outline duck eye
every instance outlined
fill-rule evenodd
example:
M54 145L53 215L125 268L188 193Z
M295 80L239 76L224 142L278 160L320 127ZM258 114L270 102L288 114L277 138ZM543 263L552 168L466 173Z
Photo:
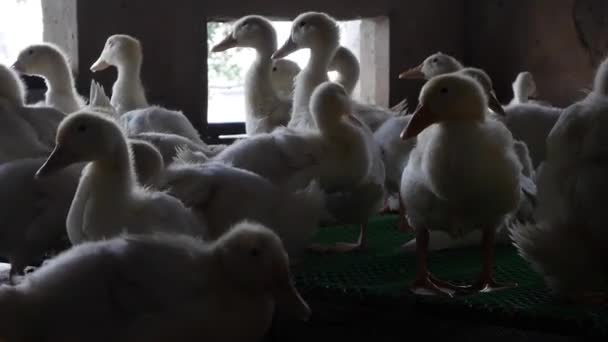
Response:
M448 93L448 88L444 87L440 89L440 93L444 94Z
M277 71L277 67L276 66L272 68L273 73L274 72Z
M85 124L80 124L82 125L78 125L77 129L79 132L83 132L86 131L87 127Z
M303 22L300 22L299 26L302 27L304 27L307 23L305 21L301 21Z
M29 49L31 50L28 50L28 55L33 55L34 52L33 49Z
M437 59L436 57L432 59L432 63L437 63L438 61L438 57Z

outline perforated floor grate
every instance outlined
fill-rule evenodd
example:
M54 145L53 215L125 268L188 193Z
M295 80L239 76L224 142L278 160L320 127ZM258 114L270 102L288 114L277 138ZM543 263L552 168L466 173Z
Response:
M595 308L565 304L552 297L545 287L541 277L530 269L526 261L518 256L515 248L508 246L498 247L496 253L496 275L498 280L518 282L517 288L490 293L456 297L451 299L423 296L413 296L407 289L415 274L415 255L401 253L398 248L414 236L397 231L395 215L375 218L370 225L369 241L370 247L369 251L362 253L320 255L310 253L297 264L294 270L297 285L303 293L311 292L318 295L324 291L355 298L358 302L377 299L414 301L433 310L443 311L447 309L474 314L491 315L497 320L519 321L543 330L542 324L552 330L565 329L569 331L593 330L595 334L605 335L608 331L608 308ZM458 282L472 282L477 275L481 264L480 248L465 248L430 253L429 266L433 273L442 279ZM316 240L321 243L332 243L340 241L354 241L358 234L358 227L324 227Z

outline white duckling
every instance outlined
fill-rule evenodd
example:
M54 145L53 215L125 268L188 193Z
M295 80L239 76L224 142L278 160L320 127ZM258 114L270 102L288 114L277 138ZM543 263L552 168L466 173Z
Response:
M253 15L248 15L236 21L232 27L231 32L219 43L212 48L210 52L220 52L236 47L253 48L256 52L256 57L246 74L245 81L246 134L251 135L270 132L280 126L286 126L290 119L291 101L280 97L274 87L272 81L273 65L271 57L277 47L276 33L270 21L261 16Z
M315 90L310 110L314 116L314 125L319 127L318 131L295 131L288 129L277 129L271 134L263 134L240 141L226 148L214 160L254 172L287 189L294 190L307 186L313 179L318 179L325 191L330 193L327 202L328 210L332 217L345 223L363 223L381 207L383 195L384 170L378 146L371 143L372 137L368 127L363 124L350 114L350 100L343 87L334 83L328 82L321 85ZM336 248L340 251L346 251L366 248L366 231L364 227L359 243L353 245L341 244Z
M474 230L483 230L483 263L479 280L473 285L472 290L487 291L508 286L496 282L493 277L494 242L496 231L506 216L516 208L520 199L520 164L513 148L513 139L507 128L500 122L486 119L487 100L481 85L470 77L457 74L448 74L433 78L426 83L420 94L420 104L402 135L405 140L417 135L417 145L412 151L401 181L401 195L408 212L408 221L416 231L418 254L418 269L414 289L424 289L440 294L449 293L441 287L456 288L431 276L427 266L427 249L429 241L429 230L444 230L454 237L462 237Z
M200 235L204 234L204 224L196 219L190 210L178 200L166 194L145 189L138 184L134 170L132 152L122 130L114 120L93 112L81 111L66 118L61 124L57 132L56 147L46 162L35 175L39 178L52 173L76 162L90 162L84 170L67 218L67 226L68 236L73 244L115 236L125 231L132 233L151 233L159 231L178 232Z
M566 108L549 135L547 141L547 157L537 175L539 204L536 213L536 225L515 226L511 235L520 253L544 279L552 293L564 299L580 303L605 304L608 300L608 278L605 247L608 242L605 226L606 214L603 202L608 186L605 175L608 170L605 161L607 156L605 130L608 126L608 91L606 87L608 76L608 60L604 60L596 72L594 90L584 99Z
M385 121L374 133L374 138L380 147L382 152L381 154L386 170L386 176L385 185L388 197L386 201L389 211L390 209L389 201L396 195L397 199L397 205L399 216L399 229L403 231L409 231L409 227L405 216L405 209L399 194L400 191L401 177L409 159L410 152L415 146L416 139L409 139L405 142L400 138L400 134L407 126L411 118L411 114L404 116L392 118Z
M428 57L419 65L399 74L399 79L424 79L428 80L436 76L461 70L463 66L456 58L438 51L437 53L433 54Z
M136 38L127 35L120 34L110 36L107 40L103 50L97 61L91 67L91 71L95 72L103 70L111 66L117 67L118 73L117 79L112 89L112 94L111 103L119 115L132 110L148 107L148 103L145 95L145 91L140 76L143 57L141 43Z
M41 165L45 162L46 158L26 158L0 164L0 203L3 203L3 209L0 213L0 255L8 259L11 264L10 277L11 282L15 281L15 276L22 274L26 267L37 265L53 249L64 249L70 245L66 235L66 217L75 192L77 187L82 165L74 165L44 179L35 180L34 175Z
M335 53L333 58L328 68L329 71L336 71L338 75L334 81L342 85L350 96L352 96L354 90L359 80L360 74L360 67L358 59L351 50L343 46L339 46Z
M281 98L291 100L293 93L295 79L301 70L299 66L296 62L286 59L277 59L272 61L272 81L273 87L277 93Z
M300 49L310 49L310 57L306 67L296 76L292 112L288 127L299 129L316 129L309 108L310 97L316 86L328 80L327 72L330 64L339 45L340 31L335 20L326 14L318 12L306 12L298 16L293 22L290 36L281 48L272 55L273 59L283 58Z
M4 65L0 64L0 163L17 159L47 155L52 148L42 142L37 132L29 122L24 118L23 114L29 112L25 107L25 93L24 86L19 77L15 72Z
M354 87L358 79L358 62L356 58L347 48L339 46L340 34L337 22L325 13L309 12L300 15L294 21L290 38L286 42L273 56L273 58L282 58L300 49L309 48L311 53L308 64L296 78L292 113L292 117L288 127L315 129L311 119L311 115L308 111L308 106L312 92L316 86L328 80L327 72L332 64L334 68L339 68L343 74L338 78L349 87ZM381 107L353 101L352 112L374 132L386 119L402 114Z
M31 45L22 50L19 54L16 61L13 65L14 69L24 74L40 76L45 79L47 90L45 96L45 104L50 107L56 108L66 114L68 114L79 110L85 106L85 102L75 89L75 84L69 62L65 52L55 45L47 43Z
M203 164L193 164L177 162L170 164L165 173L166 186L171 194L189 206L206 221L209 228L205 239L213 240L219 238L234 224L245 219L256 221L273 230L282 240L290 256L297 257L304 251L316 233L322 217L325 217L324 195L316 183L312 183L307 188L293 192L280 188L266 179L252 172L228 166L222 163L210 162Z
M127 130L127 135L134 135L144 132L150 132L171 133L184 136L196 143L203 144L198 132L182 112L172 110L156 106L149 106L145 94L140 76L143 57L141 43L136 38L126 35L114 35L109 37L99 58L90 68L94 72L103 70L110 66L115 66L118 70L118 77L112 89L112 97L110 102L119 116L122 124Z
M562 109L530 103L508 105L504 109L495 97L492 91L489 95L490 101L494 103L491 109L496 113L505 112L504 116L495 117L503 122L509 129L516 140L524 142L529 150L530 155L535 169L539 166L545 156L546 150L545 142L548 134L560 115ZM435 76L451 72L464 71L470 68L463 68L462 64L453 57L442 53L437 53L427 58L423 63L418 66L400 74L399 78L408 79L429 79ZM473 76L469 72L469 76Z
M521 196L520 204L516 212L509 214L507 219L498 231L495 242L497 244L512 244L508 232L505 228L515 221L520 222L528 222L533 220L533 209L535 202L536 190L536 186L533 181L535 172L532 163L526 144L521 141L514 141L514 150L522 166L520 178L520 183L524 196ZM482 69L467 67L456 72L468 76L479 82L488 99L488 106L494 113L489 116L490 118L503 121L505 114L501 105L496 98L491 78ZM460 239L454 240L448 233L441 231L430 231L430 238L429 251L436 251L451 248L460 248L478 245L483 234L479 231L475 231ZM416 252L416 243L415 239L402 246L402 251L411 252ZM408 226L401 222L402 230L407 230ZM400 207L400 212L404 212L404 208Z
M332 61L329 66L329 71L336 71L338 75L335 81L343 85L349 95L352 95L360 76L360 66L357 58L351 50L341 45L337 50ZM390 109L385 108L381 106L368 104L353 99L353 113L368 125L374 132L386 121L392 118L401 116L407 112L407 99L405 99Z
M289 260L279 238L268 229L255 223L244 222L239 224L215 242L207 243L191 236L162 234L146 235L130 235L79 245L59 255L29 275L16 287L0 287L0 338L7 341L51 340L56 341L231 341L256 341L261 339L270 327L275 313L283 314L296 319L307 320L311 311L292 283L289 270Z
M493 112L504 115L504 109L498 100L494 91L491 78L481 69L470 67L465 67L455 58L442 52L438 52L428 57L419 65L403 72L399 76L400 79L421 79L428 80L436 76L455 72L459 72L473 78L480 83L488 99L488 106Z

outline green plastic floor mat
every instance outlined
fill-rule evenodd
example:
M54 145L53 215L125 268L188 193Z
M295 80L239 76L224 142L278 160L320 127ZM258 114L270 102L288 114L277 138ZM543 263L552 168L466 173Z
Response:
M561 303L548 292L541 277L530 269L526 261L519 257L513 246L498 246L496 252L496 276L498 280L518 282L519 287L490 293L461 296L450 299L444 299L433 296L414 296L407 288L414 278L416 261L414 254L400 252L399 247L414 236L397 231L397 221L395 216L383 216L372 220L369 229L369 251L360 253L328 254L308 254L293 268L297 285L303 293L312 296L331 292L330 300L336 296L352 297L366 305L372 305L379 300L384 302L414 303L426 309L441 312L455 312L483 317L492 316L493 320L509 325L527 325L539 330L549 330L575 333L580 332L603 335L608 331L608 309L572 305ZM476 279L481 265L481 249L472 247L434 252L429 255L429 269L439 278L456 282L471 282ZM331 243L357 240L359 229L354 227L331 227L323 228L316 239L318 243Z

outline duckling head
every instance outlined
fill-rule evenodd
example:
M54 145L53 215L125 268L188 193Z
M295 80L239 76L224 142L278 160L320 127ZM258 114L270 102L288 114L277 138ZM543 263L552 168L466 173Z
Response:
M101 54L95 63L90 68L92 72L100 71L112 66L116 67L130 63L141 63L142 55L142 47L140 41L131 36L122 34L113 35L108 38Z
M294 82L295 78L301 70L297 63L287 59L278 59L272 61L272 81L274 89L280 92L284 92L283 95L288 96L292 91L294 86Z
M484 70L477 68L467 67L459 70L464 74L472 78L478 82L482 87L488 99L488 107L493 111L498 114L505 116L506 114L504 110L497 97L493 88L493 83L490 77Z
M525 71L519 73L513 83L513 88L514 92L518 92L523 95L529 99L533 99L537 98L537 90L535 81L533 75L529 71Z
M0 64L0 98L5 98L13 104L19 106L23 106L25 103L25 88L23 83L17 74L15 70L12 70L5 65Z
M235 47L252 48L260 50L267 50L273 53L277 46L277 41L276 32L270 21L261 16L255 15L249 15L237 20L232 26L231 30L225 38L211 49L211 52L221 52Z
M316 123L319 128L326 126L329 123L337 122L346 117L355 119L351 114L351 100L343 86L334 82L329 81L323 83L316 87L311 96L310 105L310 110Z
M290 36L286 41L283 46L276 51L272 56L273 59L283 58L298 50L306 48L317 51L325 50L334 52L338 47L340 38L340 30L335 19L324 13L318 12L307 12L299 15L293 22Z
M298 293L291 280L289 268L289 259L280 238L268 228L254 222L244 221L237 224L216 241L214 247L223 271L233 282L253 291L270 293L275 299L279 310L291 315L296 319L307 320L310 315L310 310L307 304Z
M56 145L53 151L46 161L37 172L36 177L41 177L55 172L75 163L82 162L87 162L111 158L115 153L117 148L121 143L125 145L125 138L119 126L110 118L105 115L90 111L82 110L67 117L61 122L57 130L56 139Z
M44 43L31 45L21 51L12 67L17 71L24 74L41 76L47 79L56 72L57 68L65 65L69 65L67 58L60 48L52 44Z
M438 52L428 57L419 65L404 72L399 75L399 79L425 79L427 80L435 76L457 71L463 68L462 64L458 60L451 56L440 52Z
M428 81L422 88L419 98L419 104L414 113L409 123L401 134L401 138L405 140L416 136L420 133L427 127L435 123L450 121L480 121L484 119L487 105L487 99L482 87L477 81L468 76L457 73L452 73L435 77Z

